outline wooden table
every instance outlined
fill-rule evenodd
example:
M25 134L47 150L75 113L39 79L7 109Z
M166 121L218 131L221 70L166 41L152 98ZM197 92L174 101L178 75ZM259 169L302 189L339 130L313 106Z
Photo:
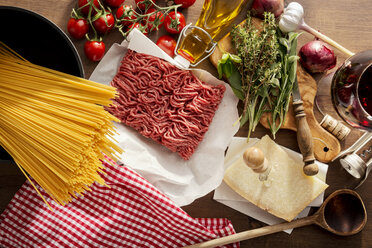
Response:
M345 0L314 0L310 1L298 0L305 8L305 19L308 24L339 42L352 51L356 52L372 48L372 5L370 0L351 1ZM280 233L241 242L241 247L327 247L331 248L350 247L372 247L372 222L367 222L365 229L360 233L351 237L340 237L329 233L316 226L311 226L295 229L291 235ZM211 193L182 208L193 217L208 217L227 218L231 220L237 232L260 227L264 224L219 203L212 199L214 193ZM73 0L61 0L57 1L49 0L0 0L0 5L6 5L22 7L36 12L50 19L65 31L68 18L72 9L77 1ZM7 162L0 162L0 211L2 212L14 194L25 180L23 176L15 165ZM326 192L326 196L338 188L353 188L358 181L350 176L340 165L338 161L330 164L327 181L330 186ZM290 131L281 130L277 135L276 142L298 152L295 133ZM372 190L367 189L372 186L372 178L369 178L361 187L356 190L364 200L368 213L372 215ZM97 64L87 60L83 53L83 47L84 41L74 41L82 59L86 77L89 77ZM183 11L187 18L187 22L195 23L200 13L203 0L198 0L193 6ZM122 42L122 37L116 31L105 37L106 46L110 47L114 42ZM355 141L360 133L354 131L341 146L346 147ZM299 48L305 43L314 38L305 32L299 39ZM252 136L261 137L268 132L263 127L259 126ZM208 61L199 66L216 75L216 71ZM238 23L244 19L246 11L250 6L252 1L248 1L247 7L234 23ZM336 51L339 66L347 58L343 55ZM155 41L165 31L162 30L149 36ZM246 136L246 130L243 126L237 135ZM133 0L126 0L126 4L133 4Z

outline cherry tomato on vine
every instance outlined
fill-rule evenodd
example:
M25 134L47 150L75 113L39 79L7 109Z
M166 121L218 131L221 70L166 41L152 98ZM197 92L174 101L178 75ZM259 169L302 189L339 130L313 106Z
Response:
M105 3L109 6L113 8L116 8L120 6L124 1L125 0L105 0Z
M81 39L85 37L89 30L89 26L88 22L84 19L80 19L70 18L67 24L67 29L69 33L73 38L77 39Z
M129 27L129 29L134 28L136 28L140 31L145 35L149 34L148 33L147 27L146 29L145 26L142 24L136 22L136 23L131 24Z
M187 8L191 6L195 3L196 0L175 0L175 4L182 4L181 8L182 7L183 8Z
M159 12L153 14L149 16L148 20L145 20L144 19L144 24L148 21L148 30L151 31L151 29L157 25L158 25L158 28L160 28L162 27L165 20L165 18L162 12L159 11ZM147 14L152 13L157 11L153 8L151 8L145 13ZM155 22L157 23L154 23Z
M183 14L179 12L176 13L175 11L171 11L166 17L165 19L164 26L167 32L171 33L172 34L179 34L181 31L186 25L186 23L185 18ZM178 18L178 23L177 21Z
M91 41L87 40L85 44L84 49L85 54L89 60L94 61L100 61L104 55L105 51L105 44L101 41Z
M93 4L96 8L100 8L98 0L79 0L78 3L79 8L80 8L83 7L81 11L83 15L88 16L89 12L90 5L92 4L92 9L91 16L95 15L97 13L93 7ZM89 3L90 4L86 6L84 8L83 6L87 4Z
M117 10L116 14L116 18L119 20L121 20L123 25L125 26L129 26L130 25L134 23L128 20L134 20L137 18L134 11L132 7L127 5L121 5Z
M107 33L111 31L113 29L115 22L115 21L114 17L112 13L107 12L106 15L106 21L104 16L102 16L93 22L93 25L97 32L102 35ZM107 19L107 24L106 22Z
M174 38L168 35L164 35L160 37L159 38L156 43L160 48L170 56L173 57L174 55L174 51L176 47L177 42L176 41Z
M139 3L144 1L146 0L135 0L136 6L143 11L146 9L146 5L143 3ZM152 3L149 7L149 8L153 7L153 5ZM155 0L152 1L155 2Z

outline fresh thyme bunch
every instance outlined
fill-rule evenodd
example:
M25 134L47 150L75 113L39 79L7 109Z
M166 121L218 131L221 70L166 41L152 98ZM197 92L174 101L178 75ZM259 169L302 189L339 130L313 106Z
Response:
M267 121L274 138L276 133L280 128L284 121L287 113L294 81L295 81L298 56L296 56L296 50L298 33L291 32L287 34L281 33L276 24L273 13L264 13L264 18L261 31L257 30L252 23L249 13L245 24L233 28L231 35L236 54L224 53L222 57L219 61L217 69L220 77L224 76L228 80L233 91L238 98L243 101L243 111L240 117L240 126L245 125L248 121L248 139L259 122L265 112L270 114Z
M277 26L275 22L274 14L265 12L261 33L253 25L249 13L247 20L243 25L234 27L231 33L233 44L238 55L241 59L241 63L237 64L241 77L241 90L244 96L243 102L244 106L242 114L240 118L240 125L243 126L248 120L248 138L257 125L264 111L271 108L272 102L270 93L277 94L275 88L279 87L279 81L281 69L281 64L278 60L279 54L279 43L276 34Z

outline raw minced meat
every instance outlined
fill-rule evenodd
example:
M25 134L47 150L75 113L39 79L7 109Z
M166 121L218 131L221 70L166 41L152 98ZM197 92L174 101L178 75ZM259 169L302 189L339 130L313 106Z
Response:
M224 95L225 89L225 85L219 85L215 86L204 83L187 70L182 70L171 64L159 58L129 50L123 59L116 75L110 84L117 88L119 93L112 106L106 109L125 124L135 129L143 135L165 146L172 151L178 153L183 159L188 160L194 152L198 145L202 140Z

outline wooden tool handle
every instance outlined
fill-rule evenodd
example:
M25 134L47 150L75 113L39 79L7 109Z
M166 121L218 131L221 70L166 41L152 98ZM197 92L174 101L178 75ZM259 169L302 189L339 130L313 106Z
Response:
M238 233L220 238L215 239L185 247L183 248L210 248L217 247L228 244L237 242L262 236L298 227L309 225L315 223L315 219L314 216L310 216L290 222L268 226Z
M263 153L259 148L253 147L249 147L243 154L243 159L246 165L251 168L254 172L259 173L264 173L268 168L268 166Z
M318 174L318 167L315 163L315 159L313 149L313 140L311 132L308 124L306 119L306 115L304 111L303 103L300 99L300 101L293 102L294 112L296 121L297 131L297 139L300 150L303 156L304 165L303 170L306 175L311 176Z

